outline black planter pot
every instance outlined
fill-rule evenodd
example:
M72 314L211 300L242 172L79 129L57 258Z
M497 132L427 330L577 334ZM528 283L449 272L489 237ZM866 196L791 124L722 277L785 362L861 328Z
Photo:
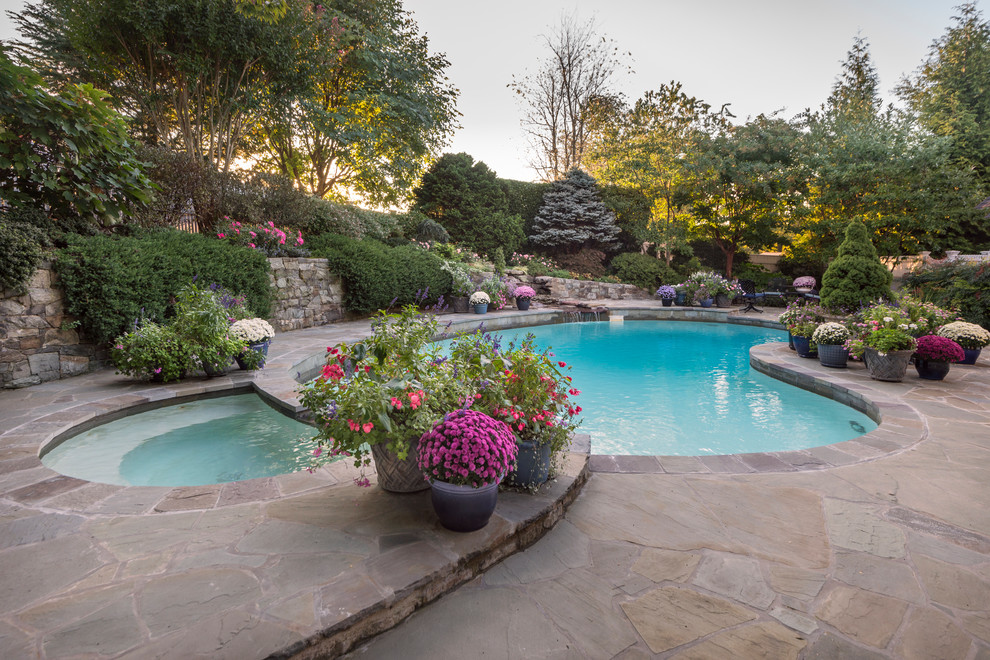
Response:
M458 532L469 532L483 528L489 521L497 505L498 482L477 488L452 484L435 480L431 485L431 500L435 511L441 523L445 528Z
M550 443L545 443L538 445L533 442L518 442L517 464L515 469L508 474L505 481L508 485L527 487L536 487L547 481L549 473L550 461Z
M811 347L811 338L798 336L794 335L793 338L794 347L799 357L806 358L818 358L817 345L814 350Z
M662 306L667 307L669 307L673 305L674 301L674 299L667 298L663 298L662 300L661 298Z
M916 370L920 378L931 380L944 380L950 369L950 362L927 360L915 357L914 362Z
M731 306L731 301L727 294L720 293L715 296L714 301L716 306L720 308L727 308Z
M531 298L516 298L516 303L517 309L521 311L525 311L530 308Z

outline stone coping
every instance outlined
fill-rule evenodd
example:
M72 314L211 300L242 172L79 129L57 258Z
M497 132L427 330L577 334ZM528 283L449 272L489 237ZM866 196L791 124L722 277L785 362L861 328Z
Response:
M40 465L40 451L84 429L134 412L191 399L253 390L290 415L303 412L296 393L305 371L322 362L325 346L367 335L371 328L361 323L286 332L275 342L268 368L260 372L232 372L215 379L157 385L128 383L0 433L0 515L0 569L10 576L39 556L45 566L63 566L47 577L25 569L24 579L41 580L0 590L0 624L26 633L41 657L57 657L59 647L74 653L151 655L171 649L225 656L322 657L344 653L365 638L392 627L419 607L470 580L495 563L535 542L560 519L587 479L590 471L714 473L814 470L868 460L902 450L926 437L924 424L911 409L897 402L896 384L871 385L860 369L823 371L777 344L752 349L753 367L861 409L880 421L882 427L860 439L805 451L718 457L590 457L587 435L567 456L560 476L534 496L502 492L493 521L484 529L467 535L443 531L431 513L427 493L399 496L351 486L357 468L338 462L319 470L212 486L177 488L107 486L63 476ZM612 319L668 318L776 326L773 319L730 316L732 310L619 306L609 302ZM522 312L451 316L453 330L470 331L482 324L496 330L567 320L562 311L539 309ZM103 634L90 641L80 631L93 628L86 616L106 605L111 592L132 603L114 611L114 625L130 629L115 651ZM247 649L215 642L222 630L257 627L265 642Z

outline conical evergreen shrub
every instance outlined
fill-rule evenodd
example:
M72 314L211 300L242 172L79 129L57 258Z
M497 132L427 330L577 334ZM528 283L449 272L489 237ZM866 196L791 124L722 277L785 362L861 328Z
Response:
M852 310L882 298L890 299L891 295L890 285L892 281L892 275L886 266L881 261L862 221L854 219L847 226L843 243L839 247L837 256L828 267L822 279L821 296L822 304L830 310Z
M615 213L602 202L596 179L576 168L568 172L565 179L553 183L551 189L544 194L543 203L534 221L530 239L533 244L549 251L574 253L582 248L594 247L608 250L617 246L620 230L616 223Z

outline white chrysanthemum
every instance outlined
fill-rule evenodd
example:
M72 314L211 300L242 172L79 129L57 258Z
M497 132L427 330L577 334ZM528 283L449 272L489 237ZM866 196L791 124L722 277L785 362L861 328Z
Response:
M247 319L239 320L232 324L229 332L232 337L250 343L259 343L270 340L274 337L275 332L273 328L266 320L258 318Z

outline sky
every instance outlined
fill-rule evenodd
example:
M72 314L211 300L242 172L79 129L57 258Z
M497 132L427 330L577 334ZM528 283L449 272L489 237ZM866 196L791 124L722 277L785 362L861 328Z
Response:
M529 164L528 146L520 122L523 110L508 83L536 70L548 51L540 36L552 33L564 14L574 15L580 23L594 18L598 34L612 39L621 51L630 53L631 74L618 74L613 87L631 101L673 79L682 83L684 92L719 107L726 102L739 120L780 109L789 118L808 108L817 108L825 101L856 34L867 38L885 100L896 101L892 90L903 76L913 73L924 60L933 41L943 35L962 0L563 0L403 0L403 4L429 38L432 51L445 53L450 65L447 76L459 91L460 126L444 151L468 153L506 179L533 180L535 175ZM0 18L0 40L17 36L5 12ZM24 0L0 0L0 10L21 9Z

